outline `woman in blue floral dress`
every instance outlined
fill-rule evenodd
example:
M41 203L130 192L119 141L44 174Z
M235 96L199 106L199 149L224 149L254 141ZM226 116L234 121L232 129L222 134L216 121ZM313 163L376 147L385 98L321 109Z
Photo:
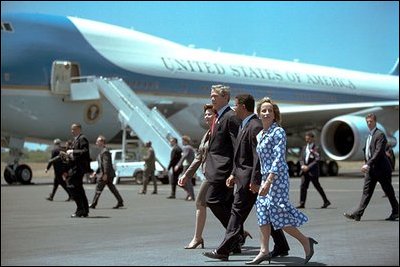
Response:
M307 216L295 208L289 201L289 176L288 167L286 161L286 134L283 128L279 125L280 121L280 114L279 107L268 98L263 98L257 105L257 112L263 124L263 129L257 136L258 143L257 150L261 164L262 182L259 188L254 186L249 189L259 194L256 203L256 211L261 234L261 245L259 254L250 262L246 262L246 264L258 264L266 260L270 261L272 257L269 250L269 238L271 230L271 225L276 229L282 229L287 233L297 239L302 245L306 255L304 263L307 263L314 254L313 245L318 243L314 239L307 237L301 233L297 228L308 221Z

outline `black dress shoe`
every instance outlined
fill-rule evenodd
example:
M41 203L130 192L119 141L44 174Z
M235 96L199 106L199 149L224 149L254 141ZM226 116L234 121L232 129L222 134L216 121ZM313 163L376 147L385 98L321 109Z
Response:
M204 252L203 255L210 258L214 259L218 259L222 261L228 261L228 257L230 256L223 254L219 254L215 251L217 250L214 250L210 252Z
M72 218L87 217L88 216L87 213L85 217L83 213L75 213L71 215L71 219Z
M305 207L305 205L303 204L301 204L295 208L300 209L304 209Z
M384 220L389 221L394 221L399 218L399 214L397 213L398 214L394 214L392 213L389 217Z
M288 251L280 251L274 250L271 252L271 256L272 258L280 256L281 257L287 256L288 255Z
M321 207L322 209L326 208L332 204L328 201L324 203Z
M113 207L113 209L117 209L124 206L123 203L118 203L117 205Z
M360 221L361 217L362 216L351 214L345 213L343 214L346 218L351 219L356 221Z

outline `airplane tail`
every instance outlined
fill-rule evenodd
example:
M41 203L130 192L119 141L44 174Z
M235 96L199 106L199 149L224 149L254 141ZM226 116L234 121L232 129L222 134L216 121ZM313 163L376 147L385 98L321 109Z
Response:
M391 75L395 75L399 76L399 57L396 62L395 63L395 64L392 69L389 73Z

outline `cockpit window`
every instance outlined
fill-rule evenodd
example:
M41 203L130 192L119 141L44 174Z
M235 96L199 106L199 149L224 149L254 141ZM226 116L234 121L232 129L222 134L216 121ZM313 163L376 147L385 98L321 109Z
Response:
M1 22L1 31L13 32L13 29L11 23L7 22Z

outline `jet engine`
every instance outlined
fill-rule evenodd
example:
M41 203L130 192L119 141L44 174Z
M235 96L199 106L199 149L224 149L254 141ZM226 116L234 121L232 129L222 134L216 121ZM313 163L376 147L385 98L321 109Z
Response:
M327 156L334 160L363 160L364 158L363 149L365 145L366 139L369 133L369 130L364 117L352 115L344 115L332 119L325 124L321 132L321 146ZM385 132L385 129L377 122L377 127Z

